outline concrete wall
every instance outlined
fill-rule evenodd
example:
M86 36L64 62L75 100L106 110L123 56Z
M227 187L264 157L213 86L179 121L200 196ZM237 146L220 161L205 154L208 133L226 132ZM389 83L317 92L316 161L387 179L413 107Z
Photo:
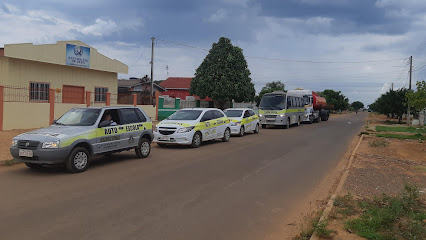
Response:
M4 117L3 130L19 129L40 128L49 126L50 107L50 103L35 103L13 102L4 102ZM73 108L78 107L86 107L86 104L69 104L55 103L54 119L60 118L64 113ZM156 113L156 108L150 105L136 105L140 108L145 111L152 121L154 121ZM114 105L117 106L127 106L125 105Z
M116 60L111 59L97 52L97 50L84 43L80 41L59 41L55 44L34 45L30 43L20 44L5 44L4 49L4 56L14 58L23 59L47 63L62 65L66 65L66 44L70 44L82 46L90 48L90 69L103 71L107 71L119 73L128 73L128 67L124 64Z
M30 82L37 82L50 83L50 88L55 89L62 89L63 85L84 86L86 91L94 92L96 87L107 87L109 92L113 94L117 94L117 73L93 70L75 67L44 63L19 59L4 57L0 57L0 85L8 85L29 88L30 86ZM92 103L94 100L94 96L92 93L91 99Z
M4 102L4 117L3 130L19 129L32 128L37 128L46 127L49 125L49 121L50 107L49 103L32 103L10 102Z

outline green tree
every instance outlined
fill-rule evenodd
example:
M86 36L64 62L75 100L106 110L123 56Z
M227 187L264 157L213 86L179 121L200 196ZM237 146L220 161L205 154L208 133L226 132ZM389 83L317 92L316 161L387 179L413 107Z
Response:
M363 103L359 101L356 101L352 103L351 106L353 109L358 110L362 108L364 108L364 104Z
M328 89L327 89L322 92L318 92L320 96L325 98L330 109L338 111L343 111L348 109L349 107L349 99L347 98L342 94L341 95L341 91L336 91Z
M223 109L225 103L234 100L238 102L251 101L254 99L255 93L254 85L251 80L248 66L243 54L243 50L237 46L233 46L230 39L223 37L221 37L217 43L213 43L212 47L207 55L201 64L196 70L195 76L191 82L190 95L196 95L202 98L209 97L214 99L216 106Z
M411 107L418 112L419 112L426 108L426 81L416 82L417 90L416 92L408 92L407 95L408 102L409 102Z
M263 87L258 96L255 97L255 101L257 106L261 105L260 104L260 102L264 94L273 92L274 91L285 91L285 84L280 81L272 81L274 82L269 82Z
M407 112L407 96L408 90L404 88L393 91L395 90L390 90L384 94L381 95L374 103L370 105L370 109L376 112L382 113L392 117L397 116L400 124L402 119L403 114Z

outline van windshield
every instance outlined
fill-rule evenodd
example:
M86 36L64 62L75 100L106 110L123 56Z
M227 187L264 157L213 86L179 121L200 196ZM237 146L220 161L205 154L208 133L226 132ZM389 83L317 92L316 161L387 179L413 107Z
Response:
M90 126L95 124L100 114L101 110L101 109L79 108L75 108L77 109L72 109L70 110L57 120L55 124L59 125L80 126Z
M224 111L227 117L240 117L242 116L243 110L226 110Z
M281 95L283 94L279 95L264 95L261 100L260 105L260 109L265 110L280 110L285 109L285 103L286 95Z
M180 110L174 113L174 114L167 118L169 120L194 120L198 119L198 118L202 112L202 110Z

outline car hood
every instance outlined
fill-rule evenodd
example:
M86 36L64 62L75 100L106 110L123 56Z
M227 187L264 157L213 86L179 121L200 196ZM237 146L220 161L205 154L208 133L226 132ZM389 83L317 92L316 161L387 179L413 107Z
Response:
M22 140L47 141L53 141L63 139L65 139L83 134L95 128L92 126L67 126L55 125L51 125L51 126L24 133L17 136L13 139Z
M188 127L193 126L200 121L196 120L192 120L190 121L184 120L164 120L162 121L155 126L160 127L175 127L178 129L184 127Z

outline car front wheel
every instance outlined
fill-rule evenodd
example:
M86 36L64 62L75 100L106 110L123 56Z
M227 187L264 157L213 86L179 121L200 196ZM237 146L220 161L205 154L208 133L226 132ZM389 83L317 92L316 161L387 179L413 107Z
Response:
M245 134L245 130L244 126L241 126L240 128L239 137L241 137Z
M88 168L90 159L90 155L87 149L83 147L78 147L73 149L68 158L66 162L66 167L69 172L74 173L84 172Z
M230 129L228 128L227 127L224 133L224 135L222 139L223 142L228 142L230 138Z
M193 137L191 145L192 148L197 148L201 145L202 137L200 132L196 132Z

